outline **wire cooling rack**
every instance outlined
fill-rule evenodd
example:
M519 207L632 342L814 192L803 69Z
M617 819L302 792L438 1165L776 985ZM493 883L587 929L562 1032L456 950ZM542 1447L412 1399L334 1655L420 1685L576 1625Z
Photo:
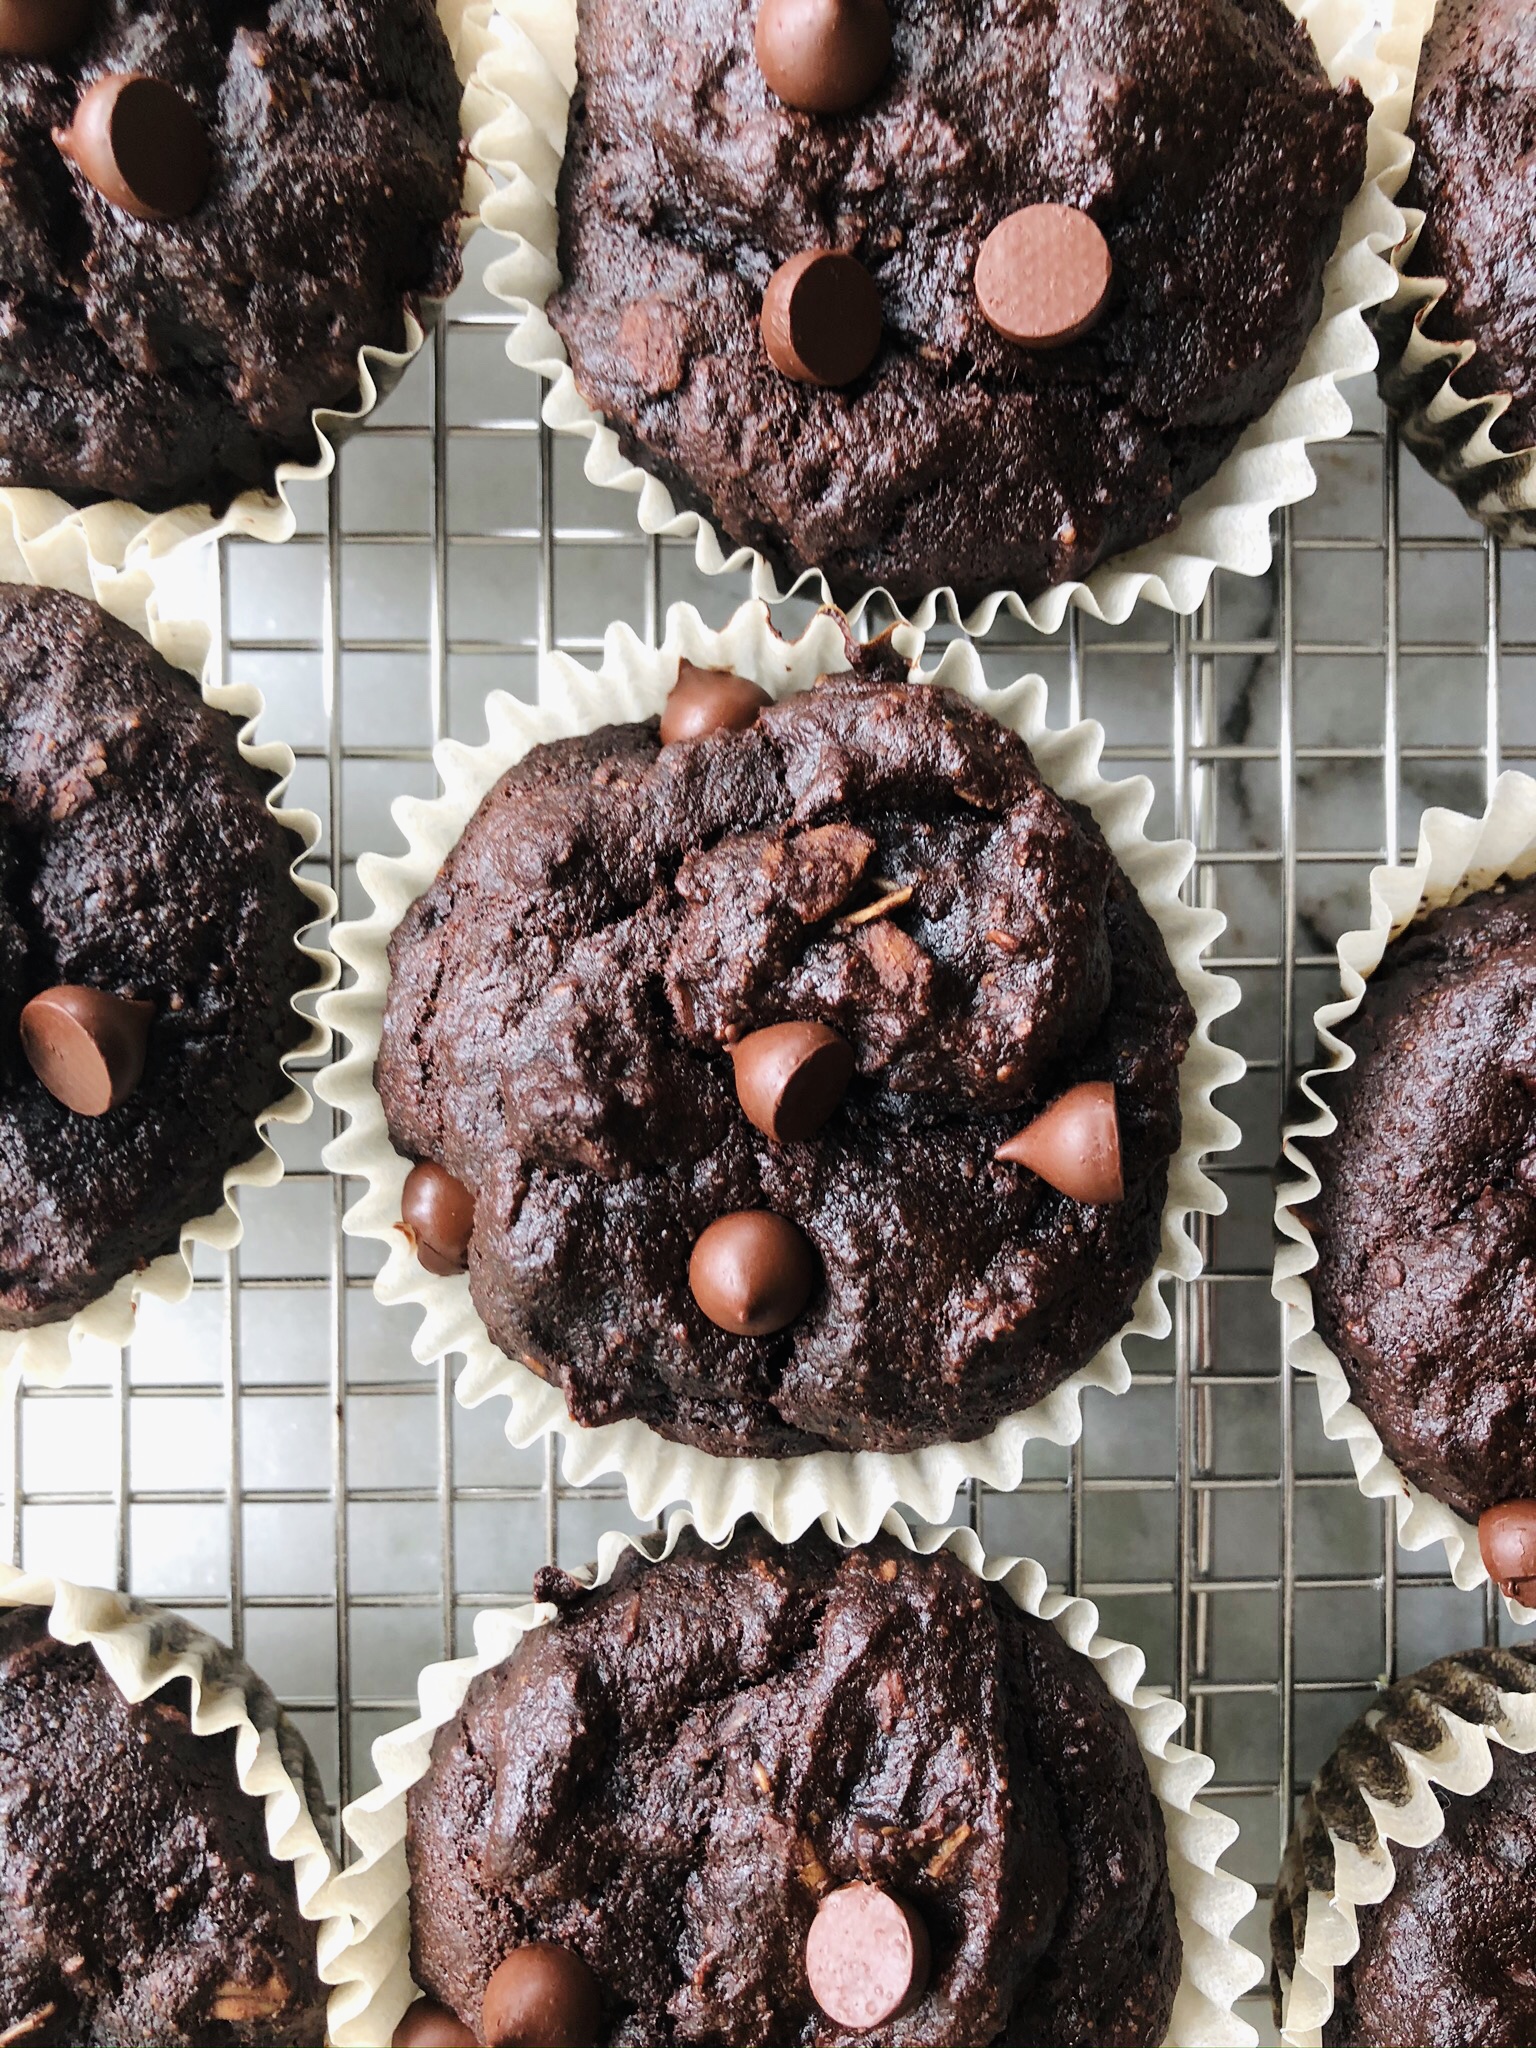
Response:
M1134 1388L1118 1402L1090 1393L1079 1447L1033 1446L1023 1489L964 1503L992 1550L1029 1552L1148 1655L1150 1679L1189 1703L1193 1740L1217 1762L1211 1797L1244 1831L1228 1862L1268 1894L1295 1795L1380 1679L1508 1628L1492 1601L1455 1592L1436 1553L1399 1554L1381 1509L1358 1496L1345 1453L1323 1440L1312 1385L1291 1383L1271 1294L1271 1185L1281 1104L1333 981L1331 944L1362 917L1369 866L1413 844L1424 803L1477 809L1499 768L1536 758L1536 557L1503 557L1394 444L1365 390L1350 441L1317 453L1319 493L1279 523L1274 571L1264 580L1221 579L1199 616L1183 622L1146 608L1112 631L1074 617L1050 640L1016 627L983 643L990 678L1045 674L1055 722L1090 714L1108 728L1110 773L1147 773L1158 792L1150 829L1198 843L1192 890L1230 919L1216 964L1239 979L1244 1003L1218 1030L1248 1057L1247 1079L1222 1099L1243 1126L1243 1147L1214 1168L1230 1205L1205 1231L1206 1277L1176 1290L1172 1336L1136 1347ZM323 1110L286 1142L287 1177L275 1191L246 1191L244 1244L228 1257L202 1256L193 1298L175 1311L147 1304L130 1353L104 1357L59 1391L19 1390L4 1408L0 1463L12 1549L21 1560L188 1609L245 1652L292 1708L338 1805L371 1783L370 1740L411 1713L419 1665L466 1648L478 1609L523 1598L545 1559L588 1560L604 1528L633 1525L615 1488L566 1489L547 1450L509 1451L498 1406L458 1410L445 1364L424 1371L410 1356L413 1316L374 1303L371 1250L342 1238L349 1191L320 1164L332 1118ZM740 578L701 578L687 548L640 538L629 500L586 484L581 449L539 425L537 386L506 363L504 313L469 283L389 401L345 448L335 478L300 494L301 534L284 549L234 542L208 562L226 672L265 691L264 732L298 753L294 798L326 820L314 868L357 913L356 855L396 845L390 800L435 790L430 746L444 734L479 740L488 688L534 696L541 648L593 654L614 617L651 636L679 598L719 624L746 594ZM1243 1935L1266 1954L1262 1903ZM1247 2014L1272 2039L1262 1999Z

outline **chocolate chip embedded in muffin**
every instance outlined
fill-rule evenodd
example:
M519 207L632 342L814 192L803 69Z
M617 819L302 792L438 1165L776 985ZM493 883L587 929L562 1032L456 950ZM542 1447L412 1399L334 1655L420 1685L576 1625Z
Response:
M1367 103L1357 87L1331 88L1306 30L1280 0L1168 0L1156 7L1074 0L1047 9L926 0L579 0L576 90L559 192L561 288L549 306L584 398L615 429L624 452L738 542L760 549L790 573L819 566L844 602L882 584L904 605L946 584L968 605L997 588L1034 594L1175 527L1181 505L1283 391L1323 310L1323 273L1364 170ZM782 345L786 265L823 358ZM811 252L842 295L809 292Z
M1194 1023L1161 937L1088 813L1052 793L1020 739L949 691L904 683L905 666L886 644L848 650L851 672L666 745L654 721L536 748L489 793L432 885L397 928L376 1079L395 1146L470 1190L469 1289L494 1342L559 1385L583 1425L635 1415L673 1439L727 1455L904 1448L977 1437L1053 1389L1123 1326L1158 1256L1169 1161L1180 1141L1179 1069ZM1008 1142L1045 1112L1057 1142L1017 1156ZM1066 1115L1081 1088L1095 1116Z
M1394 939L1368 983L1357 1014L1335 1029L1356 1056L1351 1068L1318 1084L1339 1123L1333 1135L1308 1146L1322 1190L1306 1212L1319 1257L1311 1283L1319 1331L1341 1361L1356 1401L1377 1429L1387 1453L1416 1484L1474 1522L1488 1507L1536 1496L1536 890L1535 879L1434 912Z
M45 35L28 0L0 3L0 346L9 372L0 382L0 485L53 489L76 503L117 496L154 511L203 500L220 512L241 490L271 488L279 464L317 459L314 409L356 404L360 347L403 348L407 307L450 291L459 278L460 88L434 0L141 0L77 9L46 0L60 30Z
M288 1092L280 1061L306 1034L290 1004L311 975L295 939L315 912L288 872L302 846L267 809L270 781L240 759L236 721L205 706L192 679L169 666L145 641L90 603L63 593L0 585L0 1331L64 1319L156 1255L174 1249L182 1224L221 1206L224 1174L259 1149L254 1120Z
M661 1565L627 1554L606 1587L590 1593L559 1572L541 1573L536 1592L560 1610L501 1666L474 1679L459 1715L438 1732L427 1772L409 1793L407 1851L412 1883L412 1976L471 2026L504 1959L534 1941L577 1955L601 1989L600 2041L638 2045L670 2039L736 2044L842 2039L874 2011L881 2038L930 2044L1162 2041L1182 1968L1161 1814L1131 1727L1090 1663L946 1552L919 1559L888 1537L846 1553L816 1533L783 1548L752 1528L717 1553L689 1533Z
M324 2038L326 1999L316 1963L316 1928L300 1912L292 1866L278 1860L269 1848L264 1804L239 1788L233 1731L205 1738L191 1732L187 1683L181 1680L130 1706L89 1646L68 1646L49 1635L41 1608L0 1608L0 1898L0 2035L27 2048L148 2041L211 2048L255 2043L311 2048Z

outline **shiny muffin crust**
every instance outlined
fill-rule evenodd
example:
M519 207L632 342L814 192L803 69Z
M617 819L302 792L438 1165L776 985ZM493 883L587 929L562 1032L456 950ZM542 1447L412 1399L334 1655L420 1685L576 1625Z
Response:
M717 1554L688 1533L663 1565L626 1555L606 1588L589 1593L559 1571L541 1572L536 1591L560 1610L501 1666L475 1679L459 1716L438 1733L427 1773L410 1793L407 1850L412 1877L413 1977L473 2028L490 1973L515 1945L541 1939L577 1949L601 1984L607 2042L824 2043L855 2039L817 2013L803 1958L819 1899L860 1878L894 1889L919 1911L933 1945L932 1973L923 1999L877 2035L890 2044L1154 2043L1164 2039L1182 1964L1160 1814L1132 1730L1090 1663L946 1552L921 1560L888 1537L845 1553L814 1532L786 1549L750 1528Z
M307 1029L290 1004L311 973L294 940L315 914L288 872L301 847L267 809L269 781L239 758L236 721L205 706L194 683L125 626L83 599L0 583L0 1330L60 1320L104 1293L123 1275L175 1246L181 1225L220 1206L224 1173L258 1150L254 1119L287 1092L280 1062ZM83 985L153 1003L145 1076L123 1105L100 1117L80 1116L49 1095L26 1060L19 1024L24 1004L55 984Z
M1528 260L1532 246L1530 165L1536 146L1536 16L1526 0L1439 0L1420 62L1410 126L1415 156L1398 204L1425 211L1425 223L1407 269L1412 275L1446 280L1448 291L1424 321L1425 334L1441 342L1474 341L1477 353L1454 376L1455 389L1469 398L1509 392L1514 403L1492 430L1494 443L1510 452L1536 445L1536 267Z
M905 666L883 644L849 650L852 672L763 710L752 727L661 745L654 721L536 748L489 793L435 882L398 927L376 1079L397 1150L444 1167L476 1196L469 1286L494 1341L558 1384L581 1424L638 1415L666 1436L720 1453L781 1455L827 1447L898 1449L978 1436L1059 1384L1122 1326L1157 1257L1169 1159L1180 1142L1179 1068L1194 1022L1159 934L1089 815L1045 786L1023 741L948 691L898 682ZM689 1287L690 1250L718 1217L761 1209L791 1219L819 1260L814 1292L791 1326L769 1336L735 1336L704 1314ZM741 1112L727 1045L784 1018L820 1020L853 1046L858 1070L841 1108L809 1142L771 1142ZM1078 1203L993 1153L1034 1111L1084 1080L1116 1084L1126 1199Z
M90 1646L68 1646L51 1637L41 1608L0 1608L0 2016L0 2036L25 2048L154 2042L164 2048L233 2048L233 2044L281 2044L313 2048L324 2039L326 2002L316 1963L316 1928L300 1914L292 1869L270 1852L263 1803L241 1791L235 1769L235 1731L203 1738L191 1732L187 1682L171 1684L136 1706L125 1701Z
M245 488L269 488L279 463L317 459L312 410L356 403L360 346L403 347L405 307L421 295L444 296L459 279L460 89L434 0L99 0L84 39L54 60L0 56L0 484L54 489L75 502L119 496L153 510L206 499L217 512ZM213 169L205 198L187 218L142 221L107 201L59 151L51 131L68 125L82 90L106 74L136 72L166 81L195 107L207 137Z
M1497 1503L1536 1497L1536 883L1534 879L1426 916L1390 944L1354 1015L1338 1028L1356 1063L1318 1088L1339 1121L1335 1134L1310 1146L1322 1191L1306 1212L1319 1255L1312 1286L1319 1331L1343 1364L1356 1402L1377 1428L1389 1457L1417 1484L1470 1520Z
M755 54L749 0L579 0L578 75L559 196L561 289L549 307L583 395L616 431L624 452L726 531L794 571L819 565L844 603L878 583L904 604L948 584L967 606L999 587L1034 594L1175 526L1181 500L1207 478L1287 384L1321 312L1323 272L1364 169L1367 105L1357 86L1330 89L1307 33L1279 0L1074 0L1057 8L999 7L990 0L891 0L894 52L882 84L848 115L798 113L770 93ZM1049 353L1014 345L983 318L972 276L983 239L1010 211L1045 200L1083 209L1105 232L1115 264L1109 307L1091 333ZM884 312L884 343L870 373L844 391L792 382L769 363L758 330L764 294L775 268L813 246L852 252L873 276Z

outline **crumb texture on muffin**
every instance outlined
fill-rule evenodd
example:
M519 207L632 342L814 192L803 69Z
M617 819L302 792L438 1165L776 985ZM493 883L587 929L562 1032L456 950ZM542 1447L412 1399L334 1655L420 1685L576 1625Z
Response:
M689 1534L660 1566L627 1555L606 1587L590 1594L554 1570L540 1576L538 1594L559 1604L559 1620L526 1636L507 1663L475 1679L459 1716L439 1732L427 1774L410 1793L408 1847L413 1889L413 1976L472 2025L491 1972L513 1945L541 1939L577 1949L602 1985L609 2042L813 2043L853 2039L819 2013L807 1982L804 1948L819 1900L858 1880L890 1889L919 1913L932 1945L932 1970L921 2000L878 2033L893 2045L1157 2043L1165 2036L1182 1965L1161 1815L1131 1728L1090 1663L946 1552L918 1559L888 1537L845 1554L816 1532L786 1550L752 1529L717 1554Z
M191 1731L187 1682L181 1680L133 1706L124 1699L89 1645L68 1646L51 1637L41 1608L0 1608L0 2035L20 2048L59 2048L150 2042L176 2048L235 2048L236 2043L312 2048L324 2038L326 2001L316 1964L316 1928L299 1911L292 1868L276 1859L268 1846L264 1806L239 1788L233 1731L202 1738Z

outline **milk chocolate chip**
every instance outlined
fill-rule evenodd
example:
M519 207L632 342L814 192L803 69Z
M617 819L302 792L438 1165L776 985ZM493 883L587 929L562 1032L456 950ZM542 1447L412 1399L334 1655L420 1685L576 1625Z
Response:
M769 283L760 314L763 345L774 367L792 380L828 388L841 388L853 384L868 370L879 352L883 331L883 316L878 288L866 268L853 255L825 249L804 251L780 266Z
M886 0L762 0L755 24L755 46L759 66L771 91L786 105L807 112L826 114L846 112L862 103L876 90L890 63L892 45L891 26Z
M754 723L761 710L772 701L768 693L753 682L727 671L706 670L686 660L679 660L677 681L662 711L659 734L664 745L699 737L720 729L742 730Z
M807 1140L826 1123L842 1100L855 1068L852 1046L835 1031L816 1022L789 1022L754 1031L731 1047L738 1100L749 1121L775 1142Z
M476 2036L444 2007L424 1997L409 2008L393 2033L392 2048L477 2048Z
M54 130L53 141L110 204L143 221L165 221L190 215L205 196L210 176L210 155L202 124L196 112L172 86L143 74L108 74L90 86L79 101L70 128Z
M1008 215L987 237L975 267L975 286L982 311L990 324L1009 341L1034 349L1055 349L1080 337L1098 321L1108 297L1113 266L1108 245L1096 222L1078 208L1054 203L1033 204Z
M86 29L92 0L0 0L0 55L42 58L57 56L77 42Z
M861 2033L885 2024L918 2002L926 1988L932 1955L925 1925L909 1905L881 1886L856 1881L823 1897L807 1938L805 1958L808 1983L818 2007L836 2025Z
M584 1960L572 1951L551 1943L530 1943L513 1950L494 1970L486 1987L482 2010L482 2032L487 2048L595 2048L601 2021L601 1994L597 1980Z
M1506 1595L1526 1606L1536 1606L1536 1500L1505 1502L1482 1513L1478 1525L1479 1546L1486 1570Z
M721 1217L707 1227L693 1246L689 1271L690 1286L699 1308L716 1325L738 1335L757 1336L770 1334L788 1326L799 1316L817 1285L818 1271L815 1253L803 1233L786 1218L769 1211L741 1210Z
M40 1084L65 1107L80 1115L99 1118L128 1100L144 1072L153 1005L82 986L58 986L33 998L22 1011L20 1029L23 1051Z
M1069 1198L1080 1203L1116 1203L1125 1198L1118 1122L1113 1083L1091 1082L1074 1086L995 1152L996 1159L1021 1164Z
M424 1162L413 1167L407 1178L402 1199L402 1221L413 1233L419 1262L432 1274L444 1276L467 1271L469 1245L473 1234L474 1198L468 1189L439 1165Z

